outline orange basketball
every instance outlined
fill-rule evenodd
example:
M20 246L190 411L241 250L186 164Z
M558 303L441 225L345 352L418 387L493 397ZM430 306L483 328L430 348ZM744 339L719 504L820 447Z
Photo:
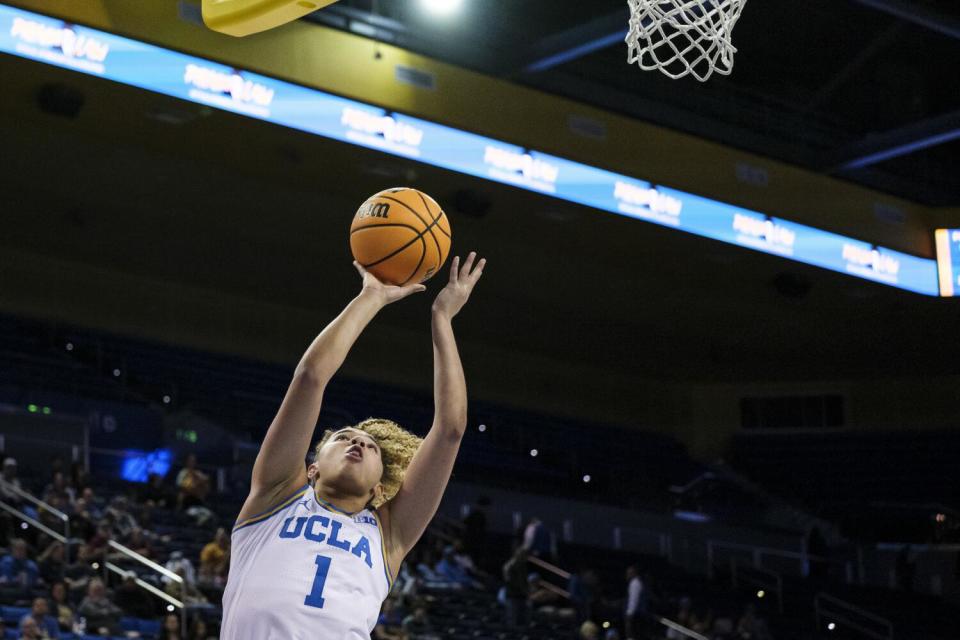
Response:
M350 230L350 244L353 258L384 283L403 285L424 282L438 272L448 256L451 242L451 230L447 217L436 201L426 194L412 188L391 188L373 195L362 204L355 215Z

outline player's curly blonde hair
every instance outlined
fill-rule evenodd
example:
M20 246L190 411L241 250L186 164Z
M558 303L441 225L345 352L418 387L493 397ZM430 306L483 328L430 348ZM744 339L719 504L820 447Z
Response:
M380 480L383 487L383 498L372 500L372 506L378 507L393 498L399 490L406 470L423 439L406 430L392 420L377 418L369 418L351 427L363 431L371 436L379 444L384 472ZM315 457L332 435L341 429L333 430L327 429L314 450Z

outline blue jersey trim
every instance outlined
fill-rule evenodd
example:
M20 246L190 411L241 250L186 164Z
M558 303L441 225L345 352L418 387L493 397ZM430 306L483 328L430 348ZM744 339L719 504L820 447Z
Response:
M354 516L361 511L353 512L349 512L339 508L332 504L320 498L314 492L314 496L318 504L322 507L330 511L343 515L350 516Z
M301 497L310 489L310 485L308 484L302 487L294 494L284 499L278 504L252 517L242 521L238 521L234 526L233 531L265 521L294 502Z

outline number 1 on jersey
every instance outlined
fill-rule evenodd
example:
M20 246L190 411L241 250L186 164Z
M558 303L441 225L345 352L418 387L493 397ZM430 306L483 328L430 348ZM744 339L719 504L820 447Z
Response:
M317 608L323 608L324 604L324 599L322 595L331 562L331 558L317 554L315 558L315 562L317 566L317 570L315 575L311 592L306 597L304 601L305 605Z

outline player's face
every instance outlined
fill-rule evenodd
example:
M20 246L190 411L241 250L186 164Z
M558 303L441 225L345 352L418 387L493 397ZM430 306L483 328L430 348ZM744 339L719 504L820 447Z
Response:
M346 492L372 496L379 484L383 473L383 467L379 445L370 435L360 430L348 428L335 432L321 448L312 466L313 477L325 484L334 485Z

